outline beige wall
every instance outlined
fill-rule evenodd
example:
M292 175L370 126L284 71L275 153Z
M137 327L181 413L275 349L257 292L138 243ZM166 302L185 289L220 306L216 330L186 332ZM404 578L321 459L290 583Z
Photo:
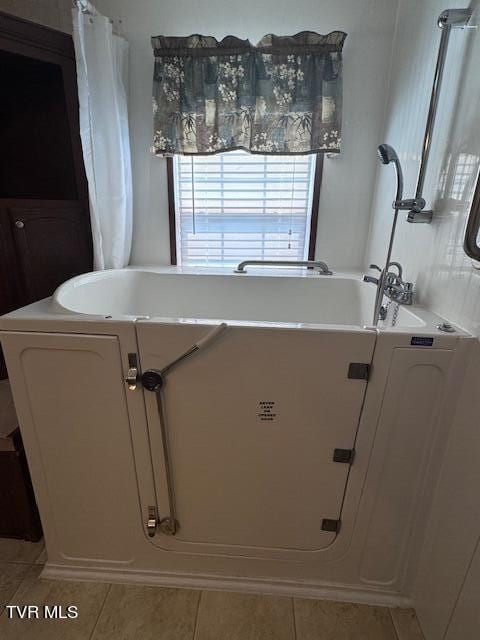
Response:
M71 21L71 14L72 4L71 0L0 0L0 10L11 14L70 34L72 30Z

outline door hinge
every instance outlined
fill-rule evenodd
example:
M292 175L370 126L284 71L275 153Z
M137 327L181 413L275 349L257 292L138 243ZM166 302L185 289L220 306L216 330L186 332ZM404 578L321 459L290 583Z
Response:
M371 365L368 363L350 363L348 371L348 379L356 379L369 380L371 369Z
M138 357L136 353L128 353L128 369L125 381L127 383L129 390L134 391L137 387L138 382L139 378Z
M355 449L347 449L335 448L333 455L333 461L339 463L343 463L352 464L355 456Z
M339 533L341 525L341 520L339 519L323 519L322 522L321 529L324 531Z

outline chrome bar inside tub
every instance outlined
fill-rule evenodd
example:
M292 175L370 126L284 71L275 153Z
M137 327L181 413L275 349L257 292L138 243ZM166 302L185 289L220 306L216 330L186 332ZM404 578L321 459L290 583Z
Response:
M280 266L293 267L306 267L314 269L321 275L332 275L332 272L324 261L313 261L309 260L303 261L275 260L246 260L239 263L237 267L234 271L236 273L246 273L246 266Z

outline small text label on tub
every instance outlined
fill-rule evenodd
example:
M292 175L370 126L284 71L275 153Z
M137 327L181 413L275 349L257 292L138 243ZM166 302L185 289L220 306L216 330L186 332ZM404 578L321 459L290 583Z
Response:
M411 345L414 346L433 346L434 340L435 339L431 337L421 336L413 336L411 339Z
M274 411L275 407L275 401L259 401L259 412L257 415L260 421L274 421L277 415Z

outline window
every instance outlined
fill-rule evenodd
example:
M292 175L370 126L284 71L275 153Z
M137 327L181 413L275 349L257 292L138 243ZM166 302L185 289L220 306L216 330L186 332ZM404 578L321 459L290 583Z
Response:
M176 156L168 161L172 263L188 266L232 266L245 259L277 259L300 260L313 258L322 165L322 156L308 155L272 156L252 155L240 150L208 156Z

